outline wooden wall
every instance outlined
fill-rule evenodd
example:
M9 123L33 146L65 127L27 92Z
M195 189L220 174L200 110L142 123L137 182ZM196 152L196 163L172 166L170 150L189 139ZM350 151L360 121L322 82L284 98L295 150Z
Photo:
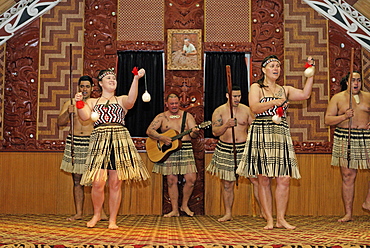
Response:
M0 214L74 214L71 174L62 172L59 168L62 157L62 152L1 152L0 179ZM344 212L341 200L341 181L339 169L330 166L331 154L297 154L302 177L300 180L292 180L289 205L287 215L309 215L313 216L324 215L342 215ZM148 215L152 214L157 215L162 214L162 176L153 173L149 182L145 184L123 184L123 195L120 214ZM234 215L259 215L258 206L253 199L252 187L249 180L241 178L238 186L235 190ZM205 179L205 215L220 215L224 213L220 180L206 172ZM357 178L354 208L354 215L366 215L361 206L367 193L368 188L369 172L360 171ZM85 192L86 197L85 204L85 214L92 214L92 207L89 187L86 187ZM146 153L140 153L150 171L153 165L148 159ZM206 153L205 158L205 165L211 160L212 153ZM104 205L106 211L108 206Z

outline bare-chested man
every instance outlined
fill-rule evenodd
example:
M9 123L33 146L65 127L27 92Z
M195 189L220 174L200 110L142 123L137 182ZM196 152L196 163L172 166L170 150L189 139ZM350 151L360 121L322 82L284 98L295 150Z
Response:
M334 136L332 156L332 160L331 164L334 166L340 166L342 177L342 194L345 210L345 215L337 221L342 222L353 221L352 213L353 206L355 181L358 169L370 169L370 93L361 90L362 82L362 78L360 72L354 72L351 85L352 89L352 108L349 108L350 88L348 87L349 83L349 74L341 80L342 91L334 95L331 99L327 108L325 119L326 125L336 125ZM370 209L370 197L367 197L363 206L366 209ZM348 135L349 123L351 123L350 142L350 148L348 153Z
M232 100L233 118L231 118L229 96L226 92L227 103L224 104L215 109L212 116L212 131L214 136L220 137L211 161L207 168L210 173L217 176L222 180L223 186L223 195L225 210L225 215L217 220L221 222L231 220L232 220L232 208L234 197L234 185L236 180L233 147L232 127L234 129L235 145L237 156L237 164L239 164L245 145L248 128L254 118L248 106L240 103L241 95L241 88L235 84L232 88ZM254 186L254 195L258 201L258 180L254 178L250 179Z
M74 138L73 141L73 162L72 164L71 145L71 134L68 135L65 148L64 154L60 168L65 171L72 174L74 185L74 201L76 210L76 214L67 220L77 220L82 219L83 212L84 192L84 186L80 185L81 178L84 171L86 157L90 139L90 135L93 129L93 120L83 121L75 114L74 114L73 131ZM68 125L70 118L70 113L76 113L77 113L74 99L72 105L70 100L65 102L58 118L57 123L59 127ZM90 76L81 76L78 82L78 92L83 93L83 102L89 99L92 91L93 81ZM102 214L102 219L107 219L107 217L103 211Z
M180 98L175 94L172 93L167 96L166 102L166 106L168 110L157 115L151 123L146 132L148 136L153 139L162 141L166 145L170 145L172 141L170 137L162 134L171 129L181 133L186 130L192 128L191 132L181 138L182 144L181 149L174 152L162 163L154 163L153 172L166 175L169 195L172 207L172 211L164 215L164 217L171 217L180 215L178 203L179 192L178 191L178 175L184 175L185 180L185 184L183 188L183 196L180 210L184 212L189 216L193 216L195 214L188 208L188 202L192 193L196 179L197 169L195 163L191 141L191 138L195 138L198 136L199 130L196 126L195 118L187 112L186 117L185 125L182 129L182 123L183 117L186 112L180 110ZM161 133L156 132L160 128Z

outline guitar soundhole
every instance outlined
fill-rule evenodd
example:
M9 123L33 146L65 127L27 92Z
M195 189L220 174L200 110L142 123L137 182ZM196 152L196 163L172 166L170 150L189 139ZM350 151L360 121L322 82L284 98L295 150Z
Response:
M162 148L162 152L164 152L171 148L172 146L172 144L168 145L166 145L164 144Z

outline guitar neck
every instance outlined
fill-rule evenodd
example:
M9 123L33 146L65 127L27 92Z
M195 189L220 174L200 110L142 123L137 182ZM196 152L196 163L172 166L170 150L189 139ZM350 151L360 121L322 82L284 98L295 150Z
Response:
M179 139L188 134L193 130L191 129L189 129L185 131L184 132L172 137L172 139L171 137L172 141Z

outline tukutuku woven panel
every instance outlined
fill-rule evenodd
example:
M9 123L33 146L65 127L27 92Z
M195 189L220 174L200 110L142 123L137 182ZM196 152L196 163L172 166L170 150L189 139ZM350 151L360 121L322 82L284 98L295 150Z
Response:
M134 0L130 1L118 0L118 18L117 39L120 41L164 41L164 19L163 15L164 11L164 2L160 0Z
M250 12L249 1L244 1L240 0L236 1L222 0L205 0L205 42L250 42Z

